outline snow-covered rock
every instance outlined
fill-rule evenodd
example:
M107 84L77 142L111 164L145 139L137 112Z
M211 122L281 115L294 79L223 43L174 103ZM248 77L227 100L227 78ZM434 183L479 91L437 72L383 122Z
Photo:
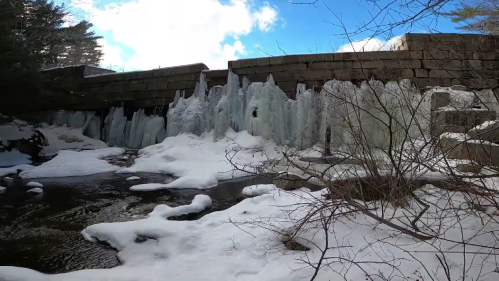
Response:
M20 177L28 179L36 178L55 177L83 176L100 173L115 171L119 169L120 167L110 164L101 158L119 155L124 153L124 149L118 148L102 148L104 149L88 150L77 152L64 150L59 152L58 155L51 160L29 170L24 171L20 173Z
M4 177L3 180L5 183L9 183L13 182L14 179L10 177Z
M136 176L133 176L129 177L125 180L129 181L133 181L140 180L140 177Z
M43 186L44 185L38 182L30 181L32 182L28 182L26 185L26 186L31 187L38 187L42 188Z
M155 183L145 183L147 184L142 184L131 186L130 189L132 191L151 191L168 188L168 186L167 184Z
M269 194L275 192L279 190L274 184L259 184L257 185L253 185L245 187L243 189L241 193L245 196L249 197L260 196L258 195Z
M187 214L194 213L199 213L212 206L212 202L211 198L207 195L200 194L195 196L190 205L186 205L174 207L171 207L167 205L162 204L155 207L153 211L149 215L149 217L156 217L165 218Z
M43 189L38 187L35 188L27 190L27 194L28 193L38 194L43 193Z
M7 188L2 186L0 186L0 194L2 194L6 192L7 190Z

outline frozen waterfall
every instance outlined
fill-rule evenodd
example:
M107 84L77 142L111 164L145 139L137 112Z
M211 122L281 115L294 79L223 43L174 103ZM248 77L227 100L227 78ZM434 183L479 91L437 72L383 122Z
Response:
M103 138L109 146L114 146L136 148L141 148L158 143L163 141L166 136L165 122L163 117L156 115L147 116L142 108L133 114L132 120L128 120L124 114L124 109L120 107L111 109L104 122L105 124L103 130L104 134Z
M418 103L422 100L418 90L411 85L409 80L384 84L379 81L363 81L359 87L347 81L330 80L326 83L319 94L312 90L306 90L305 85L297 84L297 100L291 100L276 84L271 74L265 83L257 82L251 83L245 78L240 88L239 77L230 71L227 85L214 87L206 94L205 82L202 76L195 94L186 100L180 92L168 111L168 123L167 136L174 136L184 132L199 134L214 129L215 140L222 137L229 127L235 131L246 130L253 135L258 135L282 145L290 145L302 149L309 147L318 142L328 142L334 150L355 150L359 145L359 141L376 149L384 149L398 147L406 137L419 137L421 128L428 125L418 121Z
M379 81L365 81L358 85L345 81L333 80L326 82L319 94L313 89L307 90L305 84L297 84L296 100L289 99L274 81L272 75L268 76L267 82L251 82L244 77L241 83L237 75L229 71L226 85L208 89L204 74L200 76L193 95L186 99L183 91L177 91L174 100L169 106L166 116L158 114L145 115L144 108L134 112L131 121L127 119L124 107L112 107L104 120L101 131L101 119L92 112L59 112L54 115L52 123L59 126L65 125L80 128L90 137L103 139L110 146L141 148L160 142L165 138L185 133L201 134L213 130L215 140L222 138L229 128L237 132L245 129L251 134L273 141L279 145L287 145L302 149L308 148L319 142L324 143L328 142L332 150L348 151L353 152L367 145L376 149L385 149L400 146L407 137L416 138L430 126L425 117L428 104L408 80L383 84Z

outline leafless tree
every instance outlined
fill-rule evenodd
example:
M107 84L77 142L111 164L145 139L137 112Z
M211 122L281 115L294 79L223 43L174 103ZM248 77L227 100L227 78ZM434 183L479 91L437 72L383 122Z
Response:
M476 106L481 105L484 112L495 99L484 99L486 95L494 97L496 90L490 80L495 72L483 65L478 66L464 63L460 67L472 78L484 82L468 93L474 97L472 104L456 106L456 99L440 109L433 105L435 96L415 90L417 79L395 82L400 80L399 74L383 68L366 67L364 80L325 85L315 97L321 106L322 118L318 145L313 147L320 153L330 152L331 156L318 158L315 162L305 161L301 151L291 147L284 150L280 159L273 159L260 166L241 166L234 160L239 150L230 150L226 156L235 169L260 172L277 180L298 181L309 181L326 188L322 193L292 192L292 196L300 197L300 203L287 207L288 213L286 228L269 218L247 221L231 221L241 228L248 225L256 225L274 231L287 249L303 251L299 259L306 269L311 271L310 280L316 280L324 272L335 272L337 276L328 278L350 280L352 270L365 273L365 280L482 280L498 277L486 269L495 265L497 250L497 217L499 213L497 181L499 163L494 163L495 141L491 137L498 128L492 126L475 132L473 137L465 133L473 127L487 120L477 116ZM343 30L347 39L352 42L353 36L370 32L370 38L388 34L396 28L413 25L431 19L451 1L396 1L367 1L377 10L369 20L360 24L356 30L347 30L337 15L331 10L332 17ZM367 239L362 247L351 246L343 235L347 228L354 232L352 225L375 229L383 229L393 234L375 239ZM453 51L452 42L440 42L459 60L466 62L469 58L459 58L467 52ZM413 272L406 272L399 266L409 260L420 268ZM363 256L366 250L377 254L376 258L370 259ZM295 4L319 6L323 0ZM397 254L383 250L385 246L400 250ZM446 122L438 123L439 117L448 114ZM351 56L366 57L367 53L352 53ZM493 54L499 52L496 48L484 51ZM455 112L455 118L445 112ZM321 254L309 254L311 249ZM442 66L445 71L454 71ZM374 80L378 76L383 82ZM461 86L453 90L464 90ZM475 223L470 229L470 221Z

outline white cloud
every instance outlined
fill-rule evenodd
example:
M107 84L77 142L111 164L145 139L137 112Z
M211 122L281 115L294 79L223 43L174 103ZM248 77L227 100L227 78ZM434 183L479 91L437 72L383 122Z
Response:
M276 9L271 7L267 4L266 5L262 7L254 14L260 30L267 31L269 31L273 26L274 25L277 18L277 11Z
M123 70L123 63L121 57L121 53L122 51L120 47L111 45L108 44L105 39L98 39L98 42L104 54L102 59L101 64L104 68L106 68L114 70L119 71Z
M89 21L93 23L96 28L103 31L112 31L114 41L131 47L137 53L127 61L122 63L126 69L146 69L202 62L212 69L227 67L227 61L235 59L240 55L245 53L245 48L239 37L256 30L269 31L274 25L278 18L278 13L275 7L266 4L259 7L255 7L253 0L230 0L228 4L223 4L218 0L134 0L130 2L109 4L99 9L93 0L73 0L73 5L87 13ZM105 60L114 59L119 52L107 44L103 51L112 53L106 55ZM229 38L233 38L234 42L230 44L220 43Z
M339 48L336 52L357 52L380 51L384 51L393 49L396 45L401 36L397 36L392 38L387 41L376 38L368 38L361 40L352 42L344 45Z

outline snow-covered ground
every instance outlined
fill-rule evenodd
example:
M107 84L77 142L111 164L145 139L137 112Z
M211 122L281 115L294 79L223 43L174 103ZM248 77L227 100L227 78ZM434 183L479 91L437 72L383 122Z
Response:
M32 163L31 158L30 156L19 152L17 149L14 149L10 151L0 152L0 167L9 167L17 165L27 164L31 164Z
M102 141L85 136L82 132L82 128L72 128L65 126L59 127L42 124L41 127L35 127L21 120L15 120L12 122L0 125L0 139L6 146L8 141L18 140L22 138L27 139L31 137L35 129L38 129L45 137L49 144L43 147L43 149L40 153L41 156L53 156L62 150L77 150L75 151L104 148L109 147ZM30 156L19 152L16 148L11 151L0 152L0 167L9 167L22 164L32 164Z
M102 141L85 136L80 128L72 128L64 126L61 127L51 126L39 129L45 136L49 142L49 146L44 147L43 152L42 150L41 155L52 156L56 154L61 150L87 150L105 148L109 147Z
M123 154L125 149L119 148L101 148L103 149L87 150L78 152L66 150L60 151L57 156L51 160L31 169L21 172L20 177L28 179L34 178L55 177L84 176L94 174L119 170L120 167L110 164L101 158Z
M17 165L12 167L6 168L0 168L0 176L4 176L9 174L13 174L17 172L17 170L27 171L35 168L34 166L27 164L23 164L21 165Z
M153 188L189 188L206 189L216 186L220 180L227 180L247 176L256 171L254 167L262 162L279 156L281 148L270 141L265 141L260 137L253 136L244 131L236 133L229 129L225 138L215 141L213 139L213 131L198 136L187 133L165 139L162 143L150 146L140 150L139 155L134 164L130 167L119 170L118 173L124 173L147 172L169 174L179 178L175 181L165 184L158 184ZM231 156L232 162L245 171L236 170L226 158ZM140 186L136 190L152 189L151 186Z
M119 251L118 257L123 264L115 268L85 270L62 274L46 275L27 269L0 266L0 280L7 281L29 280L38 281L81 281L85 280L116 281L149 281L170 280L174 281L207 280L310 280L315 270L304 262L309 261L314 264L319 261L324 247L330 247L325 256L324 263L315 280L366 280L370 281L393 280L449 280L462 280L463 270L468 280L496 281L499 277L493 248L497 242L494 236L495 224L484 218L465 216L464 200L462 194L443 191L427 186L419 195L432 205L421 221L435 232L439 238L421 241L400 233L360 213L342 216L330 224L330 231L326 237L320 224L311 224L293 240L311 249L305 252L286 249L282 241L287 238L277 234L278 230L291 230L295 222L305 214L306 204L321 198L322 191L310 193L302 190L291 192L275 192L244 200L226 211L214 212L196 221L167 221L163 217L192 211L190 206L171 208L158 206L148 218L126 222L96 224L86 228L81 234L90 241L106 241ZM392 221L399 224L395 218L406 219L403 210L383 209L388 217L395 216ZM198 205L197 210L206 207L211 200L197 197L191 205ZM468 241L465 249L461 241ZM448 266L449 271L442 267L442 263ZM457 221L456 214L462 216Z

